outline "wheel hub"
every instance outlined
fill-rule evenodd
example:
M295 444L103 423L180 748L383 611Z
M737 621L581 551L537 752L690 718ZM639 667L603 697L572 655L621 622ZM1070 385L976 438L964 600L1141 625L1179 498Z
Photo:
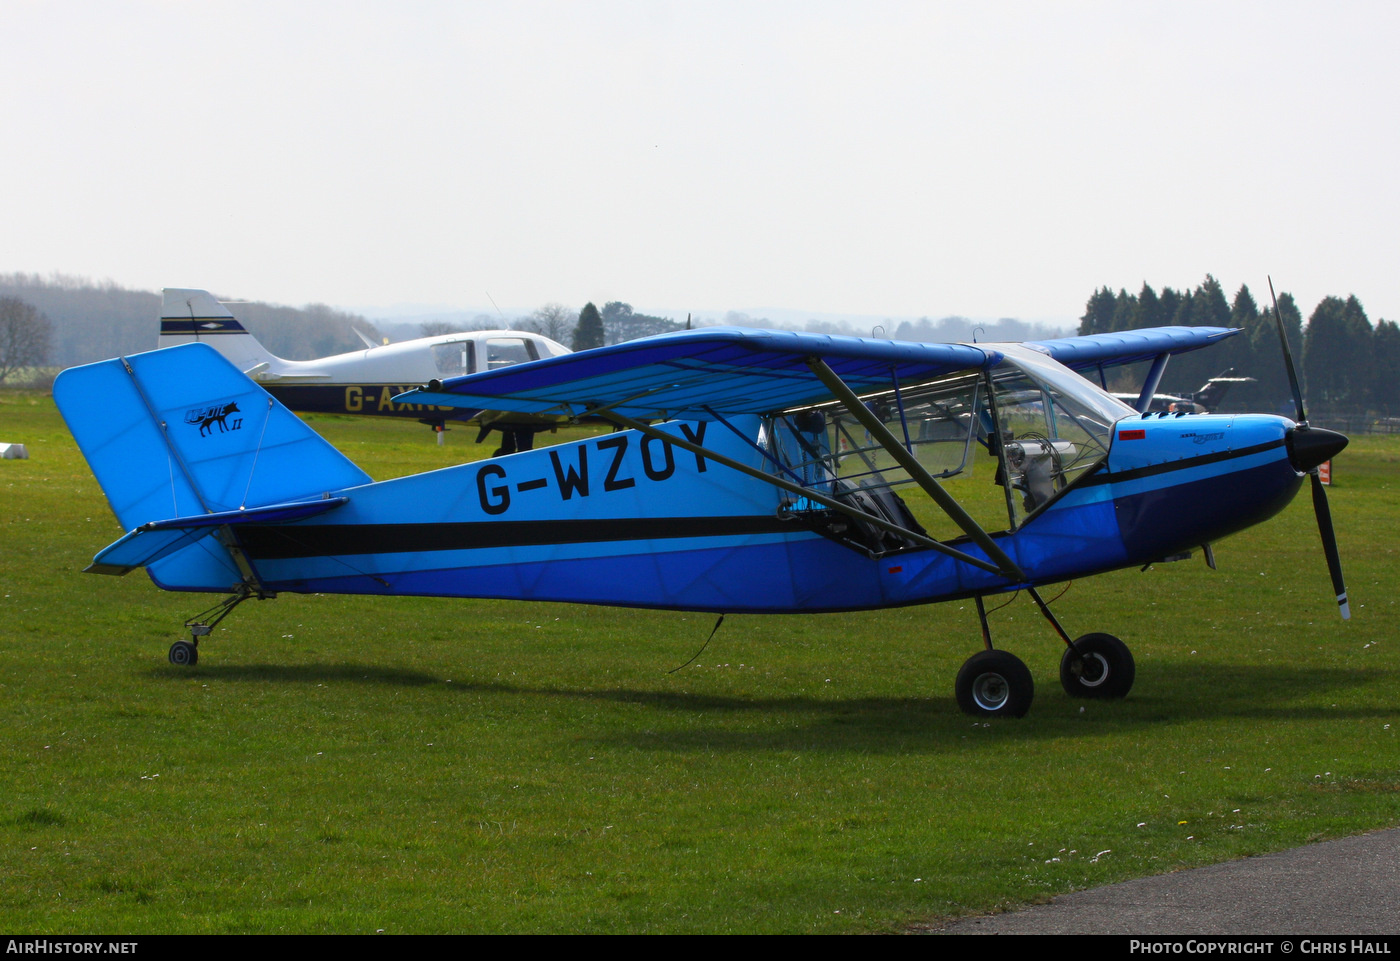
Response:
M973 698L979 708L988 711L997 711L1004 706L1010 695L1009 685L1002 675L994 673L987 673L979 676L973 684L972 691Z
M1078 661L1077 674L1082 684L1088 687L1097 687L1107 679L1109 672L1109 667L1105 658L1100 654L1096 652L1082 656Z

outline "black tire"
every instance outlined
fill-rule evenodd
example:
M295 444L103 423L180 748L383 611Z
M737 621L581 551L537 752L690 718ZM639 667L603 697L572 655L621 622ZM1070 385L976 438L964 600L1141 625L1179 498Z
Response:
M171 664L184 667L191 667L197 664L198 654L196 646L188 641L181 640L174 643L169 650L168 657Z
M1060 676L1063 689L1072 697L1103 699L1113 699L1125 697L1132 688L1135 678L1135 662L1129 649L1120 639L1110 634L1092 633L1076 639L1073 648L1066 648L1060 667Z
M966 714L982 717L1022 717L1029 710L1034 694L1034 682L1028 669L1020 659L1006 651L996 650L985 650L969 658L959 672L955 684L956 697L959 708Z

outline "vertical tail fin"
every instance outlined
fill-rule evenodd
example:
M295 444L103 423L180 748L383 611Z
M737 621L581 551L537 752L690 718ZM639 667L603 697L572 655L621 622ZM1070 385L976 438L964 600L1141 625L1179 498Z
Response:
M282 360L269 352L245 329L227 308L206 291L197 289L165 288L163 298L158 346L162 348L197 342L209 344L243 372L251 374L282 365Z
M1236 375L1236 369L1232 367L1209 379L1193 396L1194 402L1209 411L1214 411L1224 400L1227 393L1232 385L1236 383L1254 383L1255 378Z
M304 501L371 481L364 472L206 344L188 344L65 370L56 378L52 395L124 530L130 531L148 524ZM194 545L150 565L161 586L219 590L228 586L229 563L206 545ZM212 579L215 586L195 587Z

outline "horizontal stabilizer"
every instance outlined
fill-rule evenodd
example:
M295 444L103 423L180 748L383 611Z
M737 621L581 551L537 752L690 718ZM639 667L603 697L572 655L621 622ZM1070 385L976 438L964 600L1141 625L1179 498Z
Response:
M297 520L325 513L348 502L348 497L341 496L306 502L273 505L246 510L197 515L152 522L142 525L99 552L85 572L120 576L159 560L200 540L222 527L249 523L272 524Z
M322 373L297 373L275 372L251 369L246 373L257 378L259 382L274 383L319 383L330 382L332 379L330 374Z
M200 540L214 532L215 528L181 528L152 532L138 528L99 552L84 572L120 576L157 561Z

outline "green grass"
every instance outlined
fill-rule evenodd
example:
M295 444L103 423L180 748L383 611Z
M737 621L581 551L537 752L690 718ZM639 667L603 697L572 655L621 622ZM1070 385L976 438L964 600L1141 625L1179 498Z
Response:
M94 552L121 533L46 394L0 390L0 440L26 443L29 461L0 461L0 921L9 930L61 932L875 932L1045 899L1062 892L1400 824L1395 606L1399 441L1361 437L1337 460L1332 502L1356 615L1348 624L1337 619L1306 494L1278 519L1217 545L1218 572L1196 561L1078 581L1055 606L1070 631L1112 630L1135 650L1138 685L1122 703L1072 701L1058 688L1058 642L1024 597L992 616L997 642L1025 658L1039 686L1028 718L977 723L956 710L951 679L981 641L970 602L852 615L729 618L693 664L672 674L703 646L712 616L502 602L293 596L243 605L203 644L198 668L176 669L165 658L184 621L216 598L161 593L140 573L119 579L80 574ZM442 449L414 425L319 417L314 425L376 478L447 465L487 451L456 430Z

